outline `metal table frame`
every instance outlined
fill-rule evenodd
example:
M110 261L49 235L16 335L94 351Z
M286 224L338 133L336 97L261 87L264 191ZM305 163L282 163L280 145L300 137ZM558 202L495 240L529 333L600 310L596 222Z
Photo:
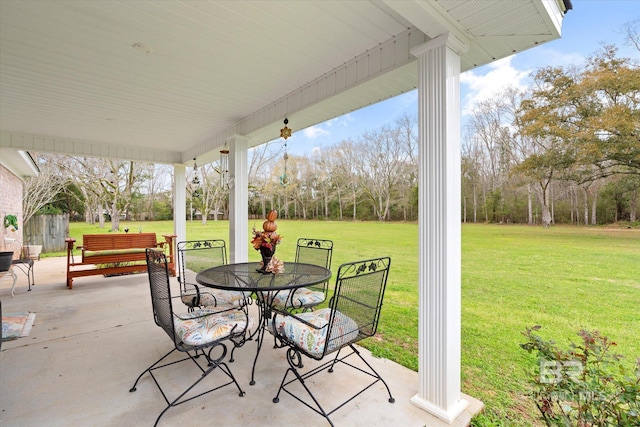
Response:
M196 275L196 281L203 286L218 289L251 292L256 293L259 309L259 319L257 328L251 336L257 336L257 349L252 368L250 385L255 385L255 367L263 344L265 331L272 314L273 302L279 291L287 291L327 281L331 276L331 271L325 267L311 264L291 262L284 262L284 271L278 274L268 273L263 273L258 270L260 266L259 262L220 265L204 270Z

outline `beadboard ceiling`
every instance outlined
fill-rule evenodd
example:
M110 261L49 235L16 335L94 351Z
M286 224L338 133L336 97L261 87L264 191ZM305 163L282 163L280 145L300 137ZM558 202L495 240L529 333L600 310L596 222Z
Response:
M292 1L262 0L258 1L30 0L1 0L0 5L0 126L2 147L132 159L165 163L187 163L196 156L201 162L214 160L225 139L234 134L248 136L250 147L278 137L285 116L295 131L416 88L418 67L409 53L410 49L448 31L453 36L462 58L462 71L467 70L559 37L565 5L561 0L524 0Z

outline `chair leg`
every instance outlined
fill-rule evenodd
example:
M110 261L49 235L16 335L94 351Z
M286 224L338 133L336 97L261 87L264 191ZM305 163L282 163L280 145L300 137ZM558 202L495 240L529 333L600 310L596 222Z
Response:
M136 386L141 377L148 372L156 384L167 404L167 405L158 416L154 424L155 427L161 418L169 409L231 384L235 384L239 392L239 396L242 397L246 394L241 388L227 365L222 361L226 355L227 351L226 346L221 343L210 348L208 354L201 350L195 350L195 356L188 351L185 351L187 357L175 361L162 364L160 363L176 350L175 348L163 356L156 362L140 374L136 380L133 386L129 391L132 392L136 391ZM199 368L202 373L196 381L174 399L170 401L161 386L153 371L161 368L179 363L187 360L191 360ZM183 400L183 397L186 395L214 370L218 367L230 380L225 383L196 395ZM223 350L221 355L213 360L211 353L214 348L220 348ZM206 357L207 369L203 368L195 358L202 356Z
M34 260L29 260L31 261L28 265L27 275L28 281L28 291L31 291L31 287L35 285L34 268Z
M237 337L232 337L230 340L233 342L234 346L231 351L229 361L230 363L234 362L234 353L236 349L242 347L245 343L253 338L253 334L249 333L249 323L247 323L247 326L243 332L243 334ZM249 307L250 303L245 300L245 303L239 309L246 315L248 320L250 318L249 311Z
M17 279L17 274L16 276L15 272L11 271L10 273L13 279L13 281L11 291L11 296L14 297L15 293L15 287Z
M234 345L232 349L231 349L229 361L230 363L234 362L234 353L236 349L242 347L247 341L251 339L251 336L247 338L247 334L248 328L245 328L245 329L244 333L236 338L232 338L230 339Z
M134 383L134 385L130 388L129 392L134 392L136 391L136 387L138 382L145 373L149 372L160 363L167 357L175 351L177 350L174 348L162 357L148 368L146 369L139 375Z
M234 383L238 389L240 397L245 397L245 392L240 387L235 378L228 367L225 363L213 363L198 379L171 402L168 402L167 406L158 416L153 426L156 427L161 417L171 408L187 402L208 393L212 392L232 383ZM228 376L232 380L215 388L211 389L192 397L182 400L181 399L202 381L210 373L217 368L218 368ZM154 376L154 381L159 385Z
M329 365L326 363L304 374L301 374L297 371L303 367L301 354L295 348L289 348L287 351L287 361L290 366L286 371L276 396L272 399L273 403L279 403L279 395L282 390L315 412L323 416L329 423L333 427L334 425L329 417L329 416L333 411L327 413L310 390L305 383L305 379L308 378L325 369ZM286 386L297 381L300 383L314 402L315 407L310 404L286 389ZM287 381L287 379L289 372L293 373L295 378Z
M353 354L357 355L360 360L368 367L371 372L371 374L354 366L344 361L345 358L349 356L349 355L346 356L339 361L361 371L370 375L376 378L376 381L372 385L379 381L383 383L386 389L389 396L388 403L394 403L395 401L388 386L386 382L374 368L364 359L360 353L355 347L354 345L350 344L349 346L352 350ZM338 355L337 354L334 363L328 372L332 372Z
M272 399L274 403L278 403L281 391L285 392L315 412L323 416L333 427L333 424L329 417L333 413L354 399L379 381L383 383L389 396L388 403L394 403L395 401L386 382L370 364L365 360L357 349L352 344L348 344L352 352L340 358L340 352L342 348L336 352L336 356L329 361L305 373L300 373L298 370L302 368L302 357L299 351L294 348L287 349L287 360L289 367L286 371L276 396ZM376 379L375 380L350 397L338 406L327 412L320 404L309 388L305 385L305 380L323 371L333 372L335 366L338 362L342 363ZM287 389L287 386L297 381L300 383L314 402L315 407L301 398L297 396ZM350 355L356 355L367 367L368 371L345 361ZM295 378L287 381L289 372L293 373Z

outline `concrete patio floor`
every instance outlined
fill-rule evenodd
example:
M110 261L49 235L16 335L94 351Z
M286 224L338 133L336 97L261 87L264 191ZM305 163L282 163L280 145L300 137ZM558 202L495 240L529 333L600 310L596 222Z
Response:
M166 405L162 396L148 374L141 379L135 393L128 392L138 375L152 363L171 349L170 338L153 322L147 277L143 274L107 278L96 276L75 279L73 291L65 287L66 258L43 258L35 264L35 286L27 293L27 278L19 272L15 298L10 295L11 281L0 281L0 296L3 314L25 311L38 313L29 337L3 342L0 354L0 426L132 426L152 425ZM278 405L272 402L287 366L284 349L273 349L266 340L256 367L256 385L248 385L256 343L252 341L236 351L235 362L228 364L246 395L240 398L234 386L226 387L167 411L160 421L159 426L174 426L188 424L219 426L285 426L302 424L307 427L328 425L327 421L286 394L281 394ZM363 349L365 357L387 382L396 401L390 404L383 384L377 384L331 416L335 426L450 426L409 403L418 390L418 374L389 360L373 357ZM320 374L311 380L321 399L332 399L359 377L347 370L344 374ZM453 426L467 426L473 413L481 411L482 403L465 395L471 405ZM187 362L174 367L174 371L194 374ZM215 372L204 381L215 381L221 373ZM172 277L172 284L178 292L178 282ZM252 314L257 319L254 305Z

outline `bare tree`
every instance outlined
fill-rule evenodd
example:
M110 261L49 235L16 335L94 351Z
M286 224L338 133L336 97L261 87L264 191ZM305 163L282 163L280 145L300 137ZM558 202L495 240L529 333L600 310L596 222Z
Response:
M352 204L352 221L357 219L357 203L360 192L360 188L356 179L356 175L355 164L357 157L355 145L353 141L347 140L339 143L331 149L329 159L331 170L332 182L338 202L339 208L339 219L343 220L344 209L350 201Z
M64 189L65 181L64 177L58 173L58 169L55 164L55 158L50 154L36 155L40 171L38 175L33 177L28 177L25 181L23 188L23 222L26 223L43 207L53 201L60 192Z
M148 178L143 182L142 190L145 195L143 206L142 219L156 219L154 205L162 195L171 190L172 186L172 179L173 179L171 166L167 165L163 165L141 164L140 166L144 171L144 175Z
M330 217L330 202L333 192L333 186L331 168L330 169L331 162L330 160L331 152L326 150L317 150L312 153L311 160L313 162L312 171L313 174L312 179L313 186L312 191L313 191L312 195L318 195L314 199L316 202L316 210L322 208L322 216L326 219ZM319 216L317 213L315 217Z
M403 167L401 171L402 175L398 188L398 196L399 210L402 214L403 221L417 218L417 186L418 166L417 161L418 143L417 116L413 115L404 114L396 120L395 125L399 132L400 142L405 145L406 160L402 164Z
M312 198L313 174L310 162L306 157L288 155L287 164L287 176L288 182L278 181L278 183L274 182L270 188L278 196L284 201L283 216L286 218L290 217L290 204L293 204L293 217L307 219L308 212ZM280 171L284 172L284 160L281 160L276 167L276 175Z
M220 177L220 171L218 165L213 163L209 163L198 167L196 171L193 171L191 180L187 181L187 191L191 196L191 203L196 210L200 211L202 224L206 225L209 213L213 211L214 216L214 220L217 220L220 213L224 211L226 202L228 195L228 189L222 185Z
M640 19L634 19L636 20L626 23L623 27L623 31L626 35L626 40L629 45L634 46L640 53Z
M514 160L513 124L515 113L514 101L518 95L515 88L507 88L492 98L479 103L473 108L470 124L470 135L473 152L480 155L476 158L476 163L480 168L482 180L483 204L485 208L485 216L487 220L504 222L508 213L505 207L505 202L504 198L510 177L510 170Z
M80 187L85 199L86 208L91 216L98 214L101 228L103 224L103 211L108 211L111 218L111 231L118 231L121 215L126 215L131 204L132 196L135 192L139 192L141 186L145 179L145 175L138 169L135 162L92 157L63 156L59 157L59 168Z
M264 214L275 207L275 201L278 190L280 178L284 172L283 169L278 167L282 155L284 151L283 145L275 140L253 148L249 151L248 172L249 199L250 211L252 206L260 205L260 211ZM271 203L267 209L267 202Z
M473 216L472 222L475 223L478 221L478 187L480 184L480 170L478 162L480 161L481 154L475 138L468 138L462 147L461 164L462 179L461 181L462 185L464 209L463 221L467 223L467 198L471 197Z
M372 204L375 216L381 221L390 220L390 209L394 192L401 181L404 164L408 162L408 156L398 128L383 127L378 130L365 132L359 140L356 146L359 153L359 161L355 162L355 168L357 172L357 180L361 186L365 196Z

